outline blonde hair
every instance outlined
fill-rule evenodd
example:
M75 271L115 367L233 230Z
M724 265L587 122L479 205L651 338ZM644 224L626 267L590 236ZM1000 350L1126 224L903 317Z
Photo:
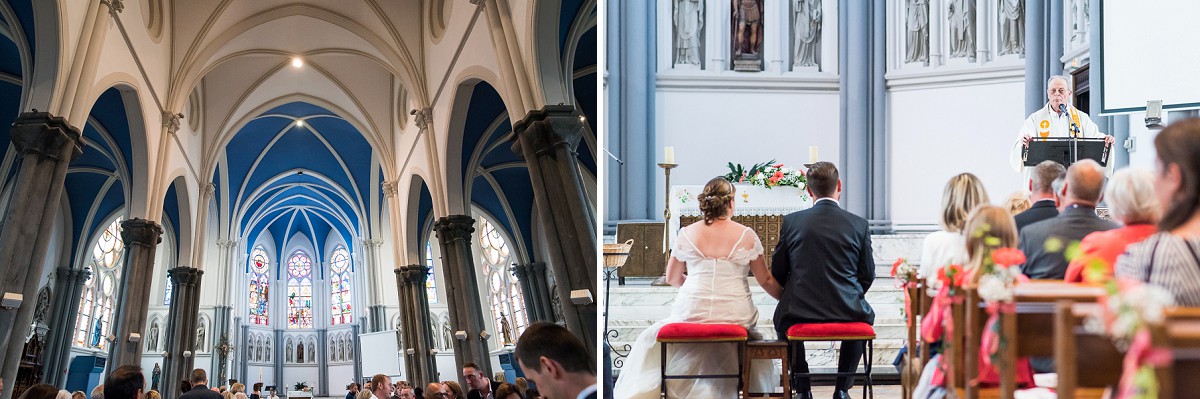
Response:
M1018 191L1011 194L1004 202L1003 207L1008 210L1010 214L1015 215L1031 208L1032 205L1029 193L1024 191Z
M978 270L982 265L984 259L994 250L998 248L1014 248L1017 244L1017 230L1013 216L1004 208L985 204L974 209L969 215L964 229L966 237L965 243L969 261L968 269L973 276L972 283L978 282L979 276ZM989 237L993 237L999 241L994 246L988 243Z
M940 222L941 228L949 232L957 232L962 230L969 213L977 206L989 203L988 195L980 179L969 173L962 173L951 178L947 183L944 190L941 209L942 213Z
M161 396L158 391L154 390L151 390L146 393L146 398L149 399L159 399L162 397Z
M232 385L231 390L231 391L235 393L244 392L245 390L245 385L241 383L236 383Z
M1162 211L1154 187L1155 177L1153 173L1147 170L1138 168L1126 168L1118 171L1112 176L1111 181L1105 191L1105 201L1109 206L1113 219L1119 220L1126 225L1141 223L1148 223L1155 224L1161 219Z
M734 199L735 187L728 181L721 177L717 177L710 180L705 186L702 193L697 196L699 207L703 215L705 225L710 225L717 219L723 217L728 216L728 206Z

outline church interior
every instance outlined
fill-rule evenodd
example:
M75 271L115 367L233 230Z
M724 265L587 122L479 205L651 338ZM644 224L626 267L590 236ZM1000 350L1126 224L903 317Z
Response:
M0 122L13 128L0 129L0 289L4 294L0 312L0 398L15 398L35 383L88 393L116 366L141 365L148 390L173 393L194 368L206 370L214 387L235 381L315 396L342 396L347 385L381 373L414 385L460 378L463 364L473 362L494 381L512 381L521 373L512 356L514 343L528 325L541 320L560 323L591 348L596 346L598 137L597 0L264 0L6 0L0 3Z

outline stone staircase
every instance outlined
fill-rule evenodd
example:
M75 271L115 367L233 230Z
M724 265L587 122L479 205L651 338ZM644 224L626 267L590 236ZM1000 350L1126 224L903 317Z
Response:
M915 264L919 257L924 234L873 235L872 241L876 267L876 279L867 295L867 299L876 312L875 328L877 337L874 344L873 373L881 376L896 375L896 369L890 365L903 345L906 334L903 316L903 294L889 275L892 263L898 258L903 257ZM611 298L609 328L609 341L614 349L614 368L619 369L627 348L646 327L668 316L677 289L673 287L658 287L649 285L652 279L627 279L626 285L618 285L614 278L610 291ZM772 319L776 302L758 286L753 277L749 277L753 300L759 311L758 331L767 339L772 339L776 336ZM835 371L837 356L837 343L823 342L806 343L806 353L814 372Z

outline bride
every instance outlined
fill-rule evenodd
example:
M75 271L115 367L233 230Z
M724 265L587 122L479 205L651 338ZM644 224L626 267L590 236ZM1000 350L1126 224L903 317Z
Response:
M729 219L733 213L735 187L722 177L711 179L697 199L705 220L681 229L666 268L667 283L680 288L673 303L671 315L644 330L636 340L614 387L614 398L659 398L661 349L656 340L659 330L665 325L676 322L743 325L754 339L762 338L755 328L759 313L752 301L746 276L749 269L769 295L778 299L783 289L767 270L762 244L753 230ZM737 371L735 344L726 345L702 344L695 345L675 344L670 346L667 374L731 374ZM668 386L668 396L674 398L732 398L738 396L736 380L728 379L716 380L671 380Z

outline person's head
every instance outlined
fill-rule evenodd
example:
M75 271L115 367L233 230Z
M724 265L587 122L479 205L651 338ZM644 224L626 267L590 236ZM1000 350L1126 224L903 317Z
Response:
M91 392L89 397L92 399L105 399L104 388L104 384L100 384L94 388Z
M527 391L529 387L528 384L527 380L523 377L517 377L514 381L513 385L514 385L522 392L523 392Z
M21 395L19 399L55 399L58 393L58 389L53 386L48 384L40 383L29 388Z
M159 399L162 397L161 396L157 390L149 390L146 395L146 399Z
M64 390L59 390L56 395L54 399L71 399L72 394L70 391Z
M255 393L259 393L261 390L263 386L263 383L259 382L260 383L255 383L253 386L253 392Z
M108 399L141 399L143 391L145 387L145 380L140 366L132 365L124 365L109 373L105 379L104 385L104 397Z
M447 396L441 391L443 387L442 383L435 382L431 382L426 385L423 394L423 399L442 399Z
M232 399L234 398L234 394L230 391L223 391L225 392L220 392L222 398L225 399Z
M397 397L400 399L417 399L414 393L413 388L408 386L404 386L397 390Z
M1068 168L1062 194L1063 200L1062 206L1074 204L1088 206L1094 206L1100 201L1105 183L1104 169L1096 161L1089 159L1083 159Z
M1054 75L1049 78L1047 82L1047 96L1049 104L1052 110L1057 111L1060 105L1069 105L1070 100L1072 93L1070 82L1067 78L1061 75Z
M346 388L347 390L351 392L356 393L358 392L358 384L356 383L350 383Z
M455 381L443 381L441 386L440 392L446 394L446 399L460 399L465 398L465 394L463 389L459 383Z
M74 399L87 399L87 395L83 392L81 391L76 391L72 393L71 398Z
M356 394L355 399L369 399L374 397L374 395L371 390L367 389L364 385L364 389L361 390Z
M180 389L182 393L185 393L191 390L192 384L189 380L181 380L180 385Z
M703 215L705 224L709 225L718 219L726 218L732 215L734 196L736 190L732 183L721 177L717 177L710 180L705 186L703 190L697 197L697 201L700 209Z
M1154 188L1155 177L1153 172L1138 168L1125 168L1116 172L1113 176L1105 191L1104 198L1109 207L1113 219L1117 220L1126 225L1147 223L1154 224L1160 220L1162 212Z
M548 396L554 398L574 397L583 389L595 383L595 364L583 343L565 328L556 324L547 322L538 322L529 326L520 337L516 345L515 355L526 376L541 389L546 390Z
M377 398L384 399L391 397L394 392L394 388L389 377L383 374L376 374L371 381L371 385L373 388L372 392Z
M515 385L505 383L499 386L493 396L496 399L525 399L524 392L519 390Z
M471 389L476 389L485 392L490 391L490 381L480 369L476 363L470 362L463 365L462 372L465 383Z
M1017 231L1014 218L1005 208L985 204L974 209L970 214L964 229L966 240L965 244L969 260L968 268L974 276L974 282L980 277L977 270L985 257L989 256L994 249L1001 248L1014 248L1017 244Z
M244 393L245 389L245 388L244 384L240 383L234 383L231 388L231 391L235 393Z
M961 231L969 212L979 205L989 203L989 198L981 180L969 173L962 173L951 178L946 184L942 199L942 211L940 225L945 231L954 232Z
M1010 214L1015 215L1031 208L1032 203L1028 192L1022 191L1018 191L1009 195L1002 205Z
M828 198L839 200L842 189L838 170L834 164L822 161L814 163L809 167L806 173L807 182L806 189L813 199Z
M198 368L193 370L190 376L190 381L192 386L204 385L207 386L208 382L208 378L205 370Z
M526 391L526 397L529 399L542 399L543 397L540 393L536 388L531 388L527 390Z
M1190 220L1200 211L1200 118L1191 118L1172 123L1159 133L1154 141L1157 154L1155 187L1160 203L1165 211L1159 224L1159 229L1165 231L1173 230L1183 225Z
M228 387L224 385L222 385L221 387L220 385L218 392L225 392L229 391Z
M1035 166L1032 172L1029 188L1035 200L1046 199L1053 199L1056 192L1054 186L1054 182L1066 175L1066 168L1054 161L1048 160L1042 162Z
M233 395L233 398L236 399L246 399L248 398L246 394L243 392L238 392Z

